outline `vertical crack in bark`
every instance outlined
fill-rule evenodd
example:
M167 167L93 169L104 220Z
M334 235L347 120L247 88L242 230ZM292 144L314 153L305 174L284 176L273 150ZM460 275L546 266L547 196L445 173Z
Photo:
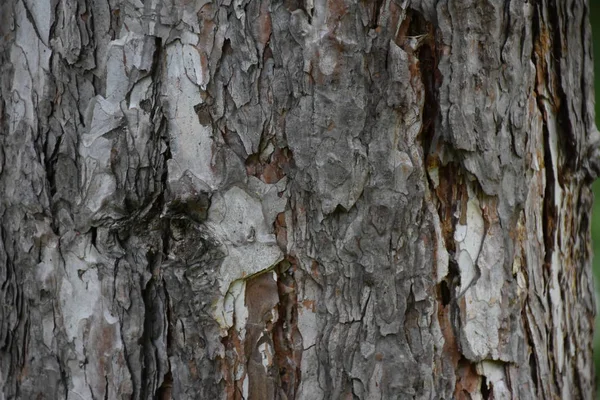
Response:
M447 274L436 290L438 298L438 318L444 339L443 351L455 372L459 383L463 379L463 385L468 385L474 381L478 383L480 379L473 364L461 355L459 340L459 332L461 313L460 306L457 301L461 284L461 278L459 268L455 258L456 251L454 237L455 227L460 218L462 224L466 224L466 203L468 199L467 189L461 169L456 163L450 163L442 166L440 160L440 145L436 129L440 114L439 93L442 77L438 67L439 57L435 26L415 10L409 9L405 19L399 29L396 41L406 52L416 57L417 72L423 86L420 90L424 92L421 129L417 138L423 150L423 160L432 200L437 208L445 248L450 256ZM458 385L456 394L460 399L463 394ZM474 393L475 387L468 387L467 393ZM431 175L435 169L437 176L436 183ZM437 265L432 273L437 274ZM461 216L456 216L459 210ZM462 376L465 371L470 372Z
M226 336L222 341L225 347L225 358L223 362L223 376L226 383L226 399L295 399L301 379L301 362L303 347L302 339L298 327L298 312L297 285L294 275L297 269L297 260L288 254L280 263L251 276L244 278L241 283L245 288L238 296L244 295L243 304L247 315L237 315L240 310L238 300L234 300L236 311L233 315L233 323ZM282 246L286 240L282 218L278 216L275 226L278 242Z
M440 117L439 91L442 79L438 66L439 57L435 26L415 10L409 9L405 20L399 28L397 42L406 52L416 57L417 72L421 80L424 96L422 112L422 126L417 138L423 150L423 161L426 172L431 200L437 209L444 245L449 255L449 261L447 274L437 287L438 311L437 315L444 340L443 352L445 356L444 363L449 362L455 372L457 381L455 394L456 398L464 398L469 393L475 393L480 390L481 377L477 373L474 364L462 355L459 342L461 321L461 309L458 299L461 282L460 270L455 257L456 250L454 238L455 227L459 221L466 225L466 203L468 199L467 187L460 166L453 162L441 165L440 155L441 145L438 141L437 124ZM435 181L431 175L437 174ZM437 265L433 272L437 275Z
M566 109L566 104L561 105L563 93L557 97L553 95L553 90L561 93L562 89L558 74L559 63L553 62L555 54L560 55L560 43L554 43L560 39L560 33L555 33L554 39L550 36L549 27L543 22L544 1L537 0L532 22L534 47L532 56L536 69L536 77L534 93L543 124L544 162L545 183L542 216L542 226L544 241L544 280L547 286L546 293L548 304L552 307L559 307L565 303L557 304L553 301L551 288L552 283L552 269L559 266L553 266L553 255L556 250L556 243L558 223L558 211L556 203L556 189L559 184L555 171L559 171L559 165L554 165L558 160L558 154L553 157L551 143L553 134L550 130L549 121L552 117L547 111L548 107L547 102L559 116L559 123L554 129L561 129L561 109ZM554 313L549 313L550 329L548 329L548 346L550 350L547 355L553 362L553 378L555 387L560 391L562 385L559 378L558 353L555 343L563 338L556 338L557 333L554 326L561 321L554 321ZM555 29L560 29L557 15L551 17ZM558 141L557 150L560 145L560 132L555 132ZM545 350L535 347L531 350L535 352ZM550 14L556 13L555 9ZM562 293L562 288L557 288ZM548 65L549 61L553 65Z
M573 124L570 118L568 97L565 92L564 88L563 75L561 64L563 57L563 47L567 47L563 40L561 19L557 7L557 1L548 1L549 24L552 28L552 42L553 66L555 73L555 78L550 81L556 91L555 106L558 116L558 123L561 132L558 136L558 140L566 152L563 166L570 172L577 171L579 163L579 153L576 147L576 136L573 130ZM559 179L562 177L555 177Z
M142 349L141 360L143 365L139 387L141 391L139 398L170 399L170 391L172 384L172 377L168 357L164 360L155 345L154 341L166 335L166 340L167 354L169 353L171 323L170 322L171 307L165 281L161 277L162 262L167 259L170 249L170 238L171 224L169 218L163 218L159 215L165 208L167 201L166 194L168 186L168 162L172 157L170 142L166 126L166 120L162 114L160 100L162 64L162 42L161 38L155 38L155 50L153 55L152 70L151 78L154 83L153 105L150 109L150 120L155 123L156 140L164 142L165 149L160 156L159 164L162 169L159 179L159 190L156 203L152 208L156 210L150 218L162 218L158 222L160 229L160 248L147 253L148 271L152 276L146 284L142 283L141 293L144 306L144 322L142 334L139 340ZM160 362L165 362L168 367L167 371L160 371ZM134 384L133 393L133 398L138 398L138 388ZM165 335L162 331L164 326L168 330ZM133 377L136 371L130 371Z
M287 228L285 220L285 213L279 213L272 224L277 243L285 256L281 262L258 273L244 278L239 283L243 289L237 289L237 296L243 296L242 302L237 299L233 300L235 307L232 324L222 341L225 347L225 357L222 365L227 399L295 399L300 382L300 367L302 352L302 339L297 325L298 321L297 286L294 276L297 267L295 258L287 254ZM263 150L268 147L263 132L259 152L248 156L245 161L246 171L249 176L255 176L267 184L274 184L286 176L293 165L293 155L290 149L277 147L266 154ZM237 285L234 281L230 287Z
M445 342L443 350L446 362L451 364L457 380L455 395L458 398L466 398L474 393L479 393L486 399L493 392L484 375L477 367L477 362L464 356L461 347L461 328L465 323L462 319L466 317L467 309L466 300L463 296L469 288L473 286L481 275L476 259L472 260L475 275L470 282L461 282L461 269L458 264L455 231L457 224L467 227L467 208L471 188L478 198L483 192L477 181L470 183L467 179L467 174L460 162L445 160L443 166L441 158L441 144L436 127L440 118L439 89L442 82L442 75L438 68L439 52L434 25L414 10L408 9L406 18L399 30L397 42L408 54L417 57L416 70L421 80L424 97L421 116L422 124L417 140L419 140L423 150L423 157L431 199L436 205L445 247L448 252L449 258L447 274L438 286L436 293L438 297L438 319ZM489 227L489 220L483 215L484 237Z
M384 4L384 0L377 0L373 1L373 14L371 22L371 27L372 29L376 29L378 27L379 23L379 17L381 12L381 8Z
M531 352L529 359L529 363L531 378L535 388L535 394L538 395L540 394L540 378L538 370L539 358L535 348L533 328L529 319L529 306L528 304L524 306L522 314L522 318L525 330L526 340ZM543 391L543 385L542 388Z
M455 227L461 220L464 225L466 203L468 195L464 177L459 166L454 161L444 166L437 166L438 160L432 156L431 163L438 172L438 183L436 187L430 178L429 182L432 200L436 205L439 217L444 245L449 255L449 259L447 275L440 283L437 290L438 302L438 319L444 340L443 352L455 371L456 379L460 381L462 374L466 371L474 370L474 364L468 368L464 365L467 361L462 354L460 348L461 306L459 302L459 290L461 286L461 278L460 271L456 258L456 244L454 239ZM462 378L467 380L472 374L468 374ZM464 395L456 394L457 398L464 398Z
M406 17L409 21L408 32L408 37L417 42L416 56L418 60L418 66L419 72L423 86L425 96L422 113L422 125L419 137L423 150L423 154L426 165L432 151L435 155L438 152L437 145L434 141L437 121L439 116L439 88L441 85L441 74L438 68L438 58L435 28L433 24L425 19L420 13L409 9ZM407 49L408 45L405 40L404 47L405 51L410 51L415 49Z
M440 116L439 91L442 81L442 75L438 68L439 57L435 26L425 19L423 15L412 9L408 9L405 19L398 30L396 42L406 52L417 58L417 72L423 85L424 97L422 112L422 124L418 139L423 149L423 157L426 170L438 167L439 161L439 144L436 137L436 125ZM429 188L431 193L436 193L436 187L428 175ZM451 240L447 240L446 246L453 245ZM444 217L440 213L440 220L445 221ZM452 228L444 233L449 233Z
M301 362L303 346L302 339L298 327L298 312L297 285L294 274L297 269L297 263L294 257L288 256L287 259L281 262L276 269L278 277L277 283L279 296L278 311L279 317L277 321L273 332L275 351L275 363L279 372L280 388L284 392L287 399L294 400L301 380Z
M54 197L56 193L56 172L55 167L58 160L59 151L62 141L62 134L59 134L53 149L48 149L49 143L48 139L44 141L45 151L45 160L44 164L46 173L46 177L48 184L49 204L53 219L52 226L55 234L59 235L59 230L58 232L59 225L56 221L54 206Z
M165 306L166 308L165 312L167 330L166 337L166 347L167 357L171 356L173 343L173 329L172 306L166 286L166 283L163 278L162 287L166 302ZM171 400L172 396L173 377L172 373L170 360L167 358L166 362L167 364L167 370L163 377L163 381L157 392L156 400Z
M69 380L67 371L64 369L63 364L59 361L61 361L59 355L55 355L55 361L58 366L59 370L60 378L60 383L62 384L64 391L64 399L66 400L68 399L69 387Z
M490 396L493 392L493 388L491 383L488 387L487 379L485 375L481 375L481 385L480 390L482 398L486 400L490 398Z
M171 344L170 340L171 329L169 297L164 279L160 278L163 261L167 259L170 251L170 241L171 223L170 218L164 218L160 221L162 249L153 262L149 262L150 271L153 275L146 287L142 292L145 306L144 332L142 338L145 345L144 356L146 360L152 358L151 364L155 366L155 371L145 366L142 376L142 391L148 390L160 400L170 399L170 395L172 383L172 378L169 359L163 360L152 342L157 339L155 330L160 328L156 324L161 324L167 328L166 337L166 351L168 356ZM162 181L162 191L160 201L163 211L166 204L165 191L167 187L168 177L167 161L171 158L170 143L166 139L166 147L164 158ZM161 361L165 362L168 368L162 376L156 375L162 373L159 368ZM164 299L159 298L158 290L163 290ZM156 376L152 377L147 376L151 373ZM165 335L161 331L158 335ZM158 300L163 304L157 304ZM162 379L162 385L158 385ZM149 381L154 384L148 385ZM160 316L161 320L157 320Z
M548 271L551 265L554 246L557 212L554 202L554 173L553 169L550 145L550 134L547 122L548 116L545 111L545 107L543 103L544 97L539 91L539 85L546 85L542 78L547 72L543 53L549 51L548 46L549 46L547 32L542 32L541 19L541 5L538 4L534 13L533 20L533 39L535 44L532 59L536 67L536 86L534 91L537 103L538 110L542 116L543 122L544 163L545 183L542 216L542 225L544 241L544 280L548 282L550 273ZM552 346L554 333L551 328L549 331L549 346ZM548 304L552 304L550 297L550 291L547 290ZM540 350L533 346L532 351L535 353ZM548 357L551 358L555 356L549 352Z
M154 311L152 305L153 299L152 292L154 288L154 279L151 279L141 291L145 309L144 312L144 323L143 332L140 340L142 348L142 367L143 365L141 376L141 394L140 398L149 398L153 397L154 391L154 386L155 359L154 361L155 352L152 343L152 333L153 325L152 318L154 315Z

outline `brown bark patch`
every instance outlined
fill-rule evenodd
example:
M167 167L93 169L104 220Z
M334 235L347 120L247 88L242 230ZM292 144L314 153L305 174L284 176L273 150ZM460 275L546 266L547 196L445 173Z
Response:
M222 340L225 348L225 358L222 364L222 375L225 382L225 396L227 400L242 400L243 387L242 389L243 382L246 377L247 373L245 366L246 360L244 348L244 344L241 340L236 330L233 327L228 330L228 335ZM243 371L236 380L236 374L240 369L243 365Z
M274 230L276 238L276 242L281 249L287 249L287 227L285 219L285 213L279 213L276 218L274 225Z
M348 10L348 6L344 0L329 0L327 3L328 12L327 23L332 33L335 29L335 25L347 14Z
M278 285L279 301L278 310L279 318L273 330L273 336L275 348L275 361L279 373L281 390L285 393L286 398L290 400L295 399L301 379L301 362L303 347L302 338L298 326L298 310L297 285L294 276L297 267L295 258L289 256L278 266Z
M227 337L222 340L225 347L225 358L222 372L226 385L226 399L235 400L244 398L244 387L247 383L247 399L270 399L285 398L290 400L295 399L300 380L300 366L303 347L300 333L297 326L298 314L297 285L293 274L297 271L296 261L292 256L288 256L274 268L250 277L246 280L245 299L247 318L243 336L233 327L229 329Z
M286 148L277 148L266 160L262 159L259 154L253 154L248 157L245 162L246 168L246 172L248 176L254 176L269 184L277 183L281 179L289 172L293 162L293 154L289 148L285 147Z
M474 364L463 358L459 361L457 370L456 371L457 379L454 393L454 397L458 400L471 400L472 398L471 394L479 393L482 385L482 377L477 372Z
M272 337L272 329L277 320L278 316L275 310L279 301L278 285L273 276L273 272L265 272L247 281L245 301L248 312L248 318L246 326L245 349L246 359L248 360L247 371L249 380L248 385L248 398L267 399L275 398L274 393L277 383L277 375L270 373L274 368L272 356L274 352Z

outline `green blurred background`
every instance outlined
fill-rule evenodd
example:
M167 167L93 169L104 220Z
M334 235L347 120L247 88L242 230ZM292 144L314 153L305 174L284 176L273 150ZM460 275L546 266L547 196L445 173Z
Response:
M600 295L600 198L600 180L596 180L593 187L594 189L595 199L592 220L592 233L594 254L593 263L594 274L596 279L596 287L597 299ZM595 90L596 96L600 95L600 0L588 0L591 10L590 21L592 26L594 49ZM596 367L597 386L600 387L600 316L596 315L596 331L594 345L594 356ZM600 127L600 100L596 100L596 123ZM599 390L596 398L600 400L600 392Z

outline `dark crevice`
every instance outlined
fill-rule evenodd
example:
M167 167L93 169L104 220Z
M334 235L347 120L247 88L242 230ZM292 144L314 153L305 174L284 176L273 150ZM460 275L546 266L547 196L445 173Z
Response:
M51 151L48 148L49 143L47 137L44 143L44 150L45 158L44 163L46 174L46 178L48 185L48 191L49 195L48 198L50 211L52 219L51 226L52 231L58 236L60 236L60 223L59 225L56 215L56 211L55 196L57 192L56 181L56 163L58 162L59 152L63 137L61 133L57 138L54 148L50 154L47 154Z
M150 120L154 120L155 115L158 108L158 102L160 94L160 87L162 68L161 60L162 54L162 39L158 37L155 40L155 50L153 55L152 68L151 66L152 71L151 78L152 76L152 81L157 83L155 89L153 102L154 108L149 104L150 112ZM146 107L142 104L139 105L143 108Z
M532 380L534 384L536 396L538 394L539 386L538 378L537 365L536 359L534 354L532 353L531 352L529 359L530 372L532 377Z
M442 306L446 306L450 303L451 299L451 293L448 285L446 281L447 280L445 280L440 283L440 290L441 294L440 294L442 301Z
M437 151L434 141L436 126L440 111L439 98L439 91L442 81L442 76L438 67L439 59L436 35L436 27L421 14L413 9L409 9L403 22L400 27L396 41L406 52L414 54L418 60L417 66L425 94L422 115L422 126L419 138L424 151L424 158L426 162L430 152ZM406 42L410 38L417 42L416 49Z
M163 157L162 168L163 168L161 176L161 188L160 201L161 209L163 208L166 202L166 198L165 193L167 191L168 183L168 162L172 157L170 142L168 135L162 138L166 148L165 149Z
M331 218L338 217L347 213L348 213L348 211L345 207L340 204L338 204L335 208L331 214Z
M63 365L58 355L55 356L56 360L56 364L58 365L60 376L60 381L64 389L64 399L67 400L68 398L70 384L69 386L69 378L67 373L63 367Z
M59 7L64 4L60 2L55 2L52 10L51 11L51 17L50 19L52 22L49 28L48 35L49 38L53 38L57 36L55 33L57 25L58 24L60 19L58 18L59 12ZM49 65L53 65L52 63Z
M377 28L379 24L378 23L382 5L383 5L384 1L385 0L377 0L373 1L373 17L371 22L371 26L372 30Z
M418 60L417 66L424 92L424 99L422 113L422 127L417 139L421 144L423 151L423 159L426 170L438 162L438 144L436 138L436 128L440 115L439 91L442 81L442 76L438 66L439 59L435 25L429 21L420 13L410 8L399 29L396 41L406 52L414 54ZM444 203L453 204L456 193L451 184L436 188L428 175L429 191L433 194L438 194L439 201L437 205L440 221L445 225L444 234L445 246L449 252L453 252L452 232L455 224L453 211L450 215L444 208ZM440 299L443 306L449 305L455 295L453 292L459 283L460 277L457 267L450 266L448 278L440 283L439 291ZM416 49L410 46L407 41L410 37L418 42ZM441 191L449 197L439 198ZM440 171L440 178L444 172Z
M456 301L456 296L459 294L455 292L461 285L461 279L460 270L458 264L453 258L449 261L448 270L448 274L446 279L449 283L450 293L452 300Z
M543 273L545 283L549 285L553 253L555 249L555 239L558 220L558 211L554 199L557 180L554 170L555 166L552 159L552 151L550 145L551 135L548 124L549 116L544 101L549 101L554 107L558 104L552 104L552 99L546 99L543 94L539 92L538 88L547 86L552 83L554 78L549 75L551 71L546 59L546 52L552 52L551 56L547 58L552 62L557 56L560 61L560 52L556 53L556 43L552 43L555 47L551 49L547 40L551 40L542 32L549 28L542 25L542 11L543 4L538 3L532 19L534 45L532 57L537 71L536 76L536 82L534 91L538 109L542 117L543 123L544 160L545 184L542 215L542 227L544 239L544 266ZM551 364L556 363L554 344L554 337L555 333L553 329L549 329L547 339ZM550 290L546 289L547 301L551 308L561 306L552 303ZM557 374L553 374L555 388L561 388L560 378ZM557 113L560 114L567 105L561 104ZM552 24L558 30L558 20L553 19ZM561 128L564 122L559 121L558 127ZM552 315L550 314L550 326L552 326ZM560 74L560 70L556 69L556 73ZM558 154L555 158L558 162ZM557 41L556 34L554 40ZM562 90L560 87L555 89ZM560 39L560 33L557 38Z
M161 240L161 248L152 250L146 253L148 271L153 275L148 282L141 282L141 292L144 308L144 318L142 335L139 340L142 349L141 353L142 369L140 386L141 392L139 398L147 398L164 399L158 394L165 394L168 371L164 373L162 386L157 388L160 370L160 363L159 354L153 342L160 337L163 324L162 318L168 319L168 308L162 295L167 295L163 280L156 273L161 267L169 252L170 238L170 219L164 218L159 221ZM157 218L160 211L164 209L168 184L168 160L172 158L170 142L165 125L166 120L158 113L160 109L159 100L160 86L156 84L150 118L153 122L157 118L155 134L166 145L161 159L158 163L162 169L159 176L160 182L155 209L150 218ZM162 45L162 40L156 37L155 42L156 47L153 58L152 75L154 82L160 82Z
M545 259L546 266L550 266L552 254L554 247L557 213L556 205L554 203L554 186L556 179L554 172L550 144L550 132L547 124L548 116L545 110L543 95L539 93L536 87L535 92L538 108L543 117L544 122L543 126L544 148L544 160L546 179L542 220L544 236L545 252ZM534 42L544 40L540 37L541 33L541 9L534 13L533 24L533 32ZM544 64L543 55L539 47L536 52L535 48L532 57L538 69L542 68ZM537 82L537 85L544 85L544 82ZM537 76L541 76L539 70ZM547 74L548 71L542 71Z
M166 284L163 279L162 288L164 292L166 313L166 320L167 332L166 337L167 357L172 356L173 344L173 323L172 308L169 295L166 288ZM157 400L171 400L172 398L173 375L171 369L171 364L169 359L166 360L168 370L166 372L163 377L163 381L160 387L158 388L156 396Z
M535 353L536 349L535 344L533 341L533 333L525 309L522 312L522 317L523 325L525 329L525 335L527 340L527 344L531 352L529 360L529 363L531 378L534 385L536 395L539 395L539 383L538 366L537 357Z
M56 193L56 184L55 167L58 157L58 155L62 140L62 134L56 138L57 140L53 150L52 148L52 154L48 155L49 150L48 148L48 140L45 141L45 145L46 147L44 152L46 155L45 164L45 168L47 179L49 185L50 203L52 204L53 197Z
M558 139L563 146L566 153L565 155L564 166L571 172L576 171L579 161L576 137L570 117L569 108L569 99L564 89L563 74L561 67L561 62L563 58L563 41L561 20L557 6L556 1L548 1L549 26L553 35L552 42L552 59L556 77L555 89L558 93L558 105L557 103L558 124L562 133Z
M481 389L480 387L482 397L484 400L491 399L493 398L492 393L490 387L488 387L486 376L482 375L481 378Z
M97 227L91 227L89 233L90 231L91 237L91 245L94 247L96 247L97 241Z
M162 252L161 257L165 259L168 257L169 251L170 238L171 226L171 218L163 218L160 222L161 230L161 238ZM161 208L163 209L166 204L166 200L164 198L164 188L161 197ZM165 166L165 172L166 170L166 164ZM166 181L164 184L166 185Z
M140 344L142 348L142 355L141 390L141 394L140 398L151 398L152 396L151 390L153 378L153 374L155 369L153 356L154 352L153 346L151 342L152 329L153 299L152 293L154 284L154 280L152 278L142 290L141 293L144 305L144 325L142 335L140 338Z
M419 320L420 311L417 308L417 306L413 289L413 285L411 285L408 292L408 296L406 298L406 306L403 319L402 317L403 324L402 329L403 327L404 334L407 339L408 352L415 354L415 343L410 332L418 329L415 322Z
M419 66L421 77L425 91L425 99L423 107L423 116L422 114L423 123L421 133L421 143L423 147L425 161L429 157L430 153L437 150L433 143L435 132L436 121L439 115L439 87L442 81L438 76L440 73L437 67L437 59L435 53L435 49L428 45L424 45L418 50Z
M279 317L275 324L273 331L273 339L275 351L275 364L279 373L280 386L285 394L287 399L292 400L296 398L297 393L301 379L301 358L303 349L301 336L298 327L298 311L297 284L294 277L294 272L296 268L296 260L288 256L288 259L281 262L276 269L278 277L277 281L278 295L279 293L278 313Z

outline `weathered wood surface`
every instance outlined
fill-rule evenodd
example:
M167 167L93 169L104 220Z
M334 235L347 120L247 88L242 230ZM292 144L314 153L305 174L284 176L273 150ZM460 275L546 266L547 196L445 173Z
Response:
M3 0L0 5L0 399L474 399L593 398L592 333L594 311L590 238L591 182L598 172L598 136L594 125L590 31L586 0L360 0L93 0Z

